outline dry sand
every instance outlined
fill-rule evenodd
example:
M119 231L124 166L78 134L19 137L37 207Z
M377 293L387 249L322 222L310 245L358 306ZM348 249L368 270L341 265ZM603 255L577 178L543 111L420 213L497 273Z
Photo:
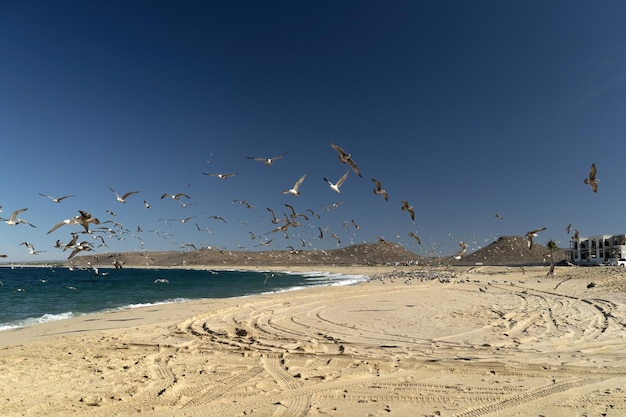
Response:
M459 267L444 271L414 267L390 268L350 268L341 272L373 275L372 281L348 287L328 287L235 299L209 300L98 314L0 333L0 416L120 416L140 414L155 416L558 416L626 416L626 278L624 269L609 267L559 267L555 277L546 277L547 268Z

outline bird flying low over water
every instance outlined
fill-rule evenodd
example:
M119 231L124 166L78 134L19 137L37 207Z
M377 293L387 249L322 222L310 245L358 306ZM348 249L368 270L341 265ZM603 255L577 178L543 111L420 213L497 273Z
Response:
M351 155L347 153L340 147L331 143L329 143L331 147L337 151L338 153L338 157L341 162L344 163L348 164L359 177L363 177L359 170L357 165L351 157Z
M403 211L407 211L410 215L411 216L411 220L414 221L414 213L413 206L410 205L408 201L404 200L406 201L402 201L402 209Z
M301 177L297 181L292 188L282 191L282 194L291 194L297 197L300 193L299 188L306 176L306 174Z
M547 227L543 227L538 229L537 229L527 232L525 236L527 239L528 248L531 249L532 249L533 243L533 237L537 237L537 233L543 231L547 229Z
M139 191L133 191L125 193L123 196L121 196L111 187L108 188L115 194L116 198L117 201L121 203L126 203L126 199L130 196L134 194L139 193Z
M35 250L35 249L32 243L30 242L25 241L25 242L20 243L20 245L25 245L29 250L30 254L37 255L40 253L45 252L45 250L38 250L40 251Z
M590 170L589 177L584 179L584 183L590 185L594 193L597 192L599 179L596 178L597 170L595 163L592 163Z
M340 193L340 188L347 178L349 174L349 170L340 178L339 178L336 184L334 184L330 181L324 177L323 180L329 184L330 188L334 191L338 193Z
M282 158L288 154L290 152L286 152L282 154L271 158L257 157L249 157L248 155L247 159L251 159L262 162L267 166L272 166L273 162Z
M48 195L40 193L37 193L40 195L46 197L50 199L54 202L57 203L59 203L63 200L72 197L76 196L74 195L67 195L60 197L55 197Z
M0 218L0 220L5 221L5 223L9 225L13 225L26 224L32 227L36 227L36 226L22 219L17 218L17 215L29 209L27 208L23 208L14 211L9 219L4 218Z
M80 252L83 251L92 251L93 249L93 244L87 241L81 241L83 242L73 244L72 246L68 246L67 249L72 249L72 251L68 257L68 260L72 258Z
M378 195L382 195L386 202L387 200L388 202L388 195L387 191L382 188L381 182L377 180L372 178L372 181L375 183L376 187L373 191L373 193Z

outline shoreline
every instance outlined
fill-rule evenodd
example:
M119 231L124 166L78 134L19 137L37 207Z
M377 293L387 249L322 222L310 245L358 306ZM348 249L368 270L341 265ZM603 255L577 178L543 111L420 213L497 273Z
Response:
M147 414L159 417L246 415L358 416L375 415L458 417L468 415L495 415L507 417L542 414L558 417L587 414L614 417L626 414L626 283L619 268L557 267L557 276L546 277L547 267L512 268L502 267L456 268L390 267L367 269L369 279L356 285L311 287L297 291L256 295L238 298L209 299L95 314L13 330L8 341L0 332L0 382L4 389L3 416L74 415L86 416ZM347 267L342 271L351 276L367 270Z
M265 295L280 294L295 291L300 291L328 286L335 286L334 284L323 284L302 288L302 287L271 292L222 298L211 298L189 299L182 301L166 301L151 303L144 306L136 307L121 306L101 311L95 311L74 316L9 328L0 331L0 346L6 346L17 343L25 343L49 331L48 328L54 328L56 323L75 320L80 323L92 320L93 316L97 316L129 311L139 310L130 320L136 320L134 317L142 313L141 309L152 309L159 308L159 313L166 314L169 309L165 307L171 305L192 306L196 304L204 306L210 301L226 299L241 299ZM348 277L353 276L363 277L363 281L367 281L368 276L364 274L376 271L370 267L354 268L360 269L362 273L347 273L345 269L353 270L349 267L330 267L323 270L312 270L306 267L268 266L248 266L222 267L200 266L195 265L190 267L156 267L150 266L126 267L130 269L161 270L195 270L218 271L265 272L279 272L297 274L337 274ZM30 328L43 325L41 333L36 330L19 332ZM340 284L336 286L344 286L357 285L361 282ZM98 266L99 269L116 269L108 266L103 267ZM47 266L33 266L39 269ZM29 264L25 268L34 267ZM93 320L100 320L99 316ZM178 308L172 308L177 312ZM72 327L69 323L67 327Z

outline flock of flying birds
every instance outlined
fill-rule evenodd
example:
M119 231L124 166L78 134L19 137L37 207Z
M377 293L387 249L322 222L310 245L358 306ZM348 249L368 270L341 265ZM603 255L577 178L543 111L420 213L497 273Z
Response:
M54 246L64 252L69 251L68 260L82 252L94 251L98 247L108 247L104 236L111 237L131 232L120 223L113 220L101 221L85 210L78 210L78 214L61 221L50 228L47 235L66 225L79 226L79 230L70 232L70 239L65 244L58 238ZM281 232L286 239L290 239L289 230L302 225L297 218L308 221L310 217L303 213L298 213L291 204L283 204L291 211L289 215L284 213L284 217L278 217L270 207L266 208L272 217L271 221L275 228L263 234L266 235ZM340 162L350 167L335 183L323 176L323 179L333 192L339 193L351 170L359 177L363 177L352 156L339 146L328 143L336 152ZM14 210L9 218L0 217L9 226L27 225L34 228L36 226L20 217L28 208ZM589 175L583 182L589 185L594 193L598 190L597 170L594 162L591 166ZM189 195L182 193L162 193L161 199L170 198L180 203L184 208L188 203ZM132 191L121 194L111 187L109 188L118 203L126 203L129 198L141 191ZM268 166L288 155L288 151L272 158L260 157L247 157L247 159L256 160ZM374 185L373 194L382 196L385 201L389 201L389 196L379 180L372 178ZM283 190L282 194L300 195L300 187L306 178L303 174L291 188ZM548 228L542 227L530 231L525 234L529 250L533 248L533 238ZM414 225L415 210L408 200L401 200L401 210L407 212ZM340 244L340 238L327 228L318 227L320 240L324 238L326 233ZM267 238L263 241L255 232L249 231L251 239L260 241L256 246L269 246L273 239ZM464 256L468 247L466 242L460 241L458 252L451 257L457 260ZM76 195L66 195L59 197L38 193L43 197L49 198L53 203L59 203ZM25 241L19 244L25 246L31 255L38 255L46 250L36 250L31 242ZM225 180L238 174L232 173L206 173L202 174ZM159 219L164 222L175 222L187 223L196 216L180 219ZM408 235L421 246L421 240L417 233L409 230ZM232 200L248 208L256 207L244 200ZM192 243L185 243L180 246L189 249L200 249ZM324 207L328 211L341 205L342 201ZM320 219L319 214L308 208L309 215ZM214 215L209 217L226 223L225 218ZM358 230L358 225L353 219L350 224ZM308 244L301 237L300 242L304 248ZM145 199L143 203L146 208L152 207ZM570 234L571 224L566 227L566 234ZM500 214L495 214L496 219L504 219ZM575 230L574 239L578 239L578 230ZM288 246L292 251L298 252L293 246ZM107 210L108 214L115 215L111 210ZM8 256L0 254L1 259ZM380 236L378 241L385 241ZM138 225L137 232L142 231ZM344 226L349 224L345 221ZM197 223L196 227L201 230Z

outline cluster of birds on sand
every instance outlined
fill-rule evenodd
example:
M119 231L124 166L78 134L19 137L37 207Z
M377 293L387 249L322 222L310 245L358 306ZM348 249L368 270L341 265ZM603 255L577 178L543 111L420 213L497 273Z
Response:
M47 235L64 226L78 226L78 231L71 231L69 240L65 243L58 238L54 247L68 253L67 259L71 259L81 252L93 251L101 247L109 248L105 237L109 238L132 232L114 219L102 221L86 210L78 210L78 214L58 222L49 229ZM297 212L293 205L284 204L290 214L285 213L278 217L271 207L266 208L271 215L271 222L275 228L262 234L250 231L250 238L258 242L255 246L269 246L274 239L267 236L280 232L286 240L290 238L289 231L302 225L301 221L309 221L311 217L319 219L320 215L311 209L307 209L307 214ZM350 168L334 182L325 177L322 178L335 193L341 193L341 188L352 172L360 178L364 177L357 164L349 153L336 144L328 143L336 151L339 161ZM12 212L10 217L0 219L10 226L26 225L35 228L36 226L21 217L29 208L22 208ZM159 199L170 199L177 202L183 207L189 205L190 196L185 193L162 193ZM112 187L108 187L118 203L126 204L130 198L141 192L137 190L119 193ZM594 162L591 166L589 175L583 182L589 185L594 193L598 190L597 170ZM260 162L267 166L272 166L277 161L287 156L289 151L273 157L245 157L248 159ZM374 194L383 198L385 202L389 202L389 194L378 179L372 178ZM283 190L282 194L297 196L301 193L300 188L306 178L306 174L298 178L292 187ZM339 247L341 241L338 235L326 227L318 226L318 239L324 239L328 237L336 240ZM408 200L401 200L400 209L408 214L412 223L415 224L415 210ZM525 236L530 250L533 246L533 238L548 228L542 227L527 232ZM76 196L72 193L58 197L37 193L57 204ZM460 241L458 251L451 257L458 260L466 254L468 247L467 241ZM212 173L202 172L202 174L224 180L234 177L238 173ZM190 216L180 219L158 219L165 223L190 223L196 216ZM25 246L33 256L47 251L35 249L34 243L25 241L19 244ZM254 205L245 200L236 199L231 201L253 210ZM201 250L194 243L183 243L178 246L185 249ZM327 211L338 208L344 201L340 201L322 207ZM415 231L410 230L407 235L421 245L421 239ZM359 229L358 224L353 220L344 222L344 226ZM227 223L223 216L214 215L206 217ZM303 248L312 244L301 237L299 242ZM152 230L150 231L167 238L169 234L164 231ZM149 209L153 206L143 199L144 208ZM114 217L115 213L109 209L105 212ZM501 214L495 214L496 219L503 220ZM565 229L570 235L571 224ZM575 230L574 238L578 239L578 231ZM142 232L141 226L137 226L137 232ZM292 245L288 245L292 251L297 251ZM197 230L204 230L196 223ZM143 242L139 237L140 242L143 250ZM379 236L379 241L386 240Z

